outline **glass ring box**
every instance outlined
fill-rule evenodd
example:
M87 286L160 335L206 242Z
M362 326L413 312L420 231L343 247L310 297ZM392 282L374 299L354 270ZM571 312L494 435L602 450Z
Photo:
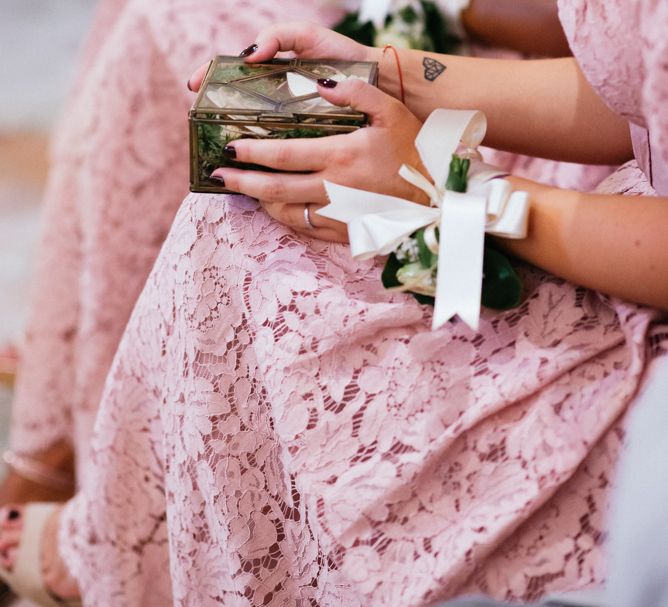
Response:
M319 96L316 81L320 78L329 78L339 81L351 78L361 79L372 84L377 85L378 68L376 63L320 60L276 59L260 64L248 64L238 57L218 56L211 63L194 104L189 113L190 143L190 190L196 192L233 193L208 177L214 169L225 166L258 170L270 170L264 167L237 162L223 155L223 147L240 138L281 139L315 137L351 132L365 125L367 121L366 115L352 109L334 106Z

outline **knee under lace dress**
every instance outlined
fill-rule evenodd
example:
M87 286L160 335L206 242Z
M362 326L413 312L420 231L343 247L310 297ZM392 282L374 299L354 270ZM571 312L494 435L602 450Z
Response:
M531 599L543 593L600 583L604 577L605 513L614 464L622 444L625 415L652 359L667 353L668 329L658 312L597 294L529 267L523 268L527 297L520 309L503 313L485 312L477 334L456 321L435 332L429 330L430 311L407 296L387 293L378 288L379 264L353 262L345 246L303 239L268 218L251 199L191 194L181 207L127 326L109 374L79 495L66 506L60 533L61 549L82 590L87 606L292 606L421 605L465 591L481 591L506 599ZM668 6L661 0L596 2L588 0L562 0L560 10L576 55L594 88L631 123L637 159L603 182L600 191L668 196L668 40ZM160 186L160 179L134 181L136 154L118 154L118 179L127 195ZM146 167L147 173L179 167ZM205 33L215 20L201 22Z

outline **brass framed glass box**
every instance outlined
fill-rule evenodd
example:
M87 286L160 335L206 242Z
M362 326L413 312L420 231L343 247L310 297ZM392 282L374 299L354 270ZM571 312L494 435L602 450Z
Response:
M264 167L236 162L223 154L223 148L232 141L242 138L262 138L281 139L324 136L353 131L366 124L366 115L352 109L334 106L318 95L316 81L320 78L330 78L339 81L356 77L376 86L378 70L377 63L318 60L276 59L260 64L248 64L238 57L218 56L211 63L189 115L190 141L190 190L194 192L231 192L209 177L211 172L218 167L227 166L258 170L269 170Z

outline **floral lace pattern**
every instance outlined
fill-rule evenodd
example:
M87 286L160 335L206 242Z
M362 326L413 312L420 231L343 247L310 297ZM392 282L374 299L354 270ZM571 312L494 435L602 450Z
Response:
M640 382L647 359L646 341L653 312L601 297L529 268L523 268L528 297L519 311L484 314L480 334L456 322L436 332L429 331L430 310L402 295L391 296L376 287L380 266L352 261L345 246L303 240L270 219L247 198L192 194L186 199L130 321L113 366L97 422L91 471L79 496L70 505L60 539L90 605L160 605L171 595L175 605L422 605L465 589L478 588L499 596L528 599L547 591L601 582L607 487L623 434L619 421ZM161 577L161 593L155 596L154 572L169 562L172 579Z
M52 144L52 168L45 196L43 230L25 344L13 411L12 448L24 453L36 452L63 438L73 443L84 461L104 382L127 320L187 190L189 162L185 118L194 96L185 88L188 75L217 52L235 54L247 46L259 29L282 18L334 23L342 9L323 3L246 2L242 0L208 1L169 0L157 3L140 0L107 0L101 3L70 102Z
M653 186L660 195L668 197L668 80L666 76L666 58L668 54L668 41L662 31L668 21L668 5L660 0L630 0L626 2L616 2L613 9L606 3L561 0L560 15L573 49L587 78L611 108L627 118L631 124L635 155Z
M184 201L135 307L107 379L90 450L86 449L103 381L124 324L182 197L173 184L187 182L183 131L163 127L183 120L190 99L182 79L217 48L234 52L252 42L245 36L293 9L271 2L164 0L160 3L128 0L89 65L57 141L39 283L50 305L35 306L14 441L24 449L68 432L84 452L80 493L66 508L60 536L61 549L82 588L86 606L244 606L423 605L462 591L481 590L501 598L532 599L543 593L600 583L604 577L605 514L612 470L622 443L624 417L651 357L666 354L668 331L654 312L601 296L525 266L526 302L516 311L483 314L479 334L456 322L430 332L430 311L407 296L387 294L378 288L379 265L352 261L346 247L301 239L241 197L190 195ZM602 191L653 192L633 162L602 185ZM330 13L295 2L295 16L327 21ZM54 366L53 351L62 352L63 367Z
M185 88L185 77L214 53L235 53L244 48L263 25L280 19L301 18L330 24L340 17L345 1L327 0L308 4L283 2L280 9L270 2L170 0L156 3L139 0L103 0L84 52L73 94L54 139L52 169L45 199L45 217L33 298L14 407L12 448L24 453L36 452L63 438L73 443L84 461L104 382L123 330L186 190L188 163L187 138L182 127L192 96ZM588 190L607 174L607 169L555 163L490 151L487 159L516 174L568 188Z

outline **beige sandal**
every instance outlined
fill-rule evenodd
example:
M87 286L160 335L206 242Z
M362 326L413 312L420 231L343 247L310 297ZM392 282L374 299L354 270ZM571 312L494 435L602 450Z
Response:
M45 525L55 510L61 507L62 503L32 503L25 506L23 514L23 529L14 567L11 572L0 567L0 576L19 597L28 599L43 607L77 607L81 605L80 600L66 600L55 597L47 591L43 584L40 551L42 537Z

